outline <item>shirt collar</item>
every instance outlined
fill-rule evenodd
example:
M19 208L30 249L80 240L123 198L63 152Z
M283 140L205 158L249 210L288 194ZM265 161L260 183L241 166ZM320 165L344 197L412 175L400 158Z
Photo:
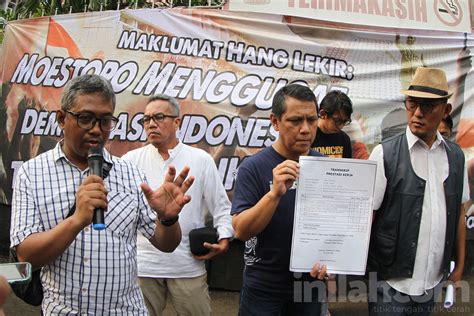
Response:
M413 146L417 143L420 143L422 146L427 147L427 144L421 139L412 133L408 125L406 129L406 134L408 145L409 150L411 150ZM439 132L437 130L436 135L436 139L432 146L432 150L433 149L441 145L446 145L446 141L445 140Z
M178 139L178 144L173 148L168 150L169 155L170 159L171 160L175 158L179 153L183 147L183 146L182 142Z

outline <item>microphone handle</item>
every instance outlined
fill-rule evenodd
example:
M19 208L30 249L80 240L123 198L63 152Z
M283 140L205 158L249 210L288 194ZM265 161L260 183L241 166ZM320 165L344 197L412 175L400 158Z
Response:
M96 230L104 230L106 227L104 217L104 210L101 208L95 208L93 214L93 229ZM102 177L102 159L97 159L89 161L89 166L92 174Z
M101 208L95 208L93 214L93 229L96 230L104 230L106 227L104 217L104 210Z

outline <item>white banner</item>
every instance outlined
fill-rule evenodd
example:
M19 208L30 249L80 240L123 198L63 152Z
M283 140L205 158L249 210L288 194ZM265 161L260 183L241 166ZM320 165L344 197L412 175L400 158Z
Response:
M407 118L400 89L408 89L417 66L441 67L446 73L453 96L450 100L453 107L454 134L452 138L462 147L468 161L474 166L474 84L472 73L472 54L474 50L474 37L467 33L392 29L381 32L367 25L366 30L332 22L268 14L202 9L167 9L163 10L137 10L107 11L20 20L8 23L0 56L0 204L10 204L14 175L22 163L52 148L61 137L61 131L55 118L65 84L74 77L87 73L99 74L111 81L117 96L116 115L120 122L110 134L107 149L117 156L144 145L146 134L140 122L148 97L161 92L179 99L182 115L179 137L183 143L201 148L213 156L226 189L232 191L237 170L242 160L274 142L279 135L272 127L269 117L273 94L281 87L291 82L305 84L313 91L319 103L329 91L338 90L347 93L353 103L352 123L344 128L351 138L353 158L367 159L372 149L383 139L406 129ZM467 225L474 226L472 219Z
M328 21L393 28L419 29L462 32L471 32L470 1L450 0L229 0L226 6L228 10L278 14L282 15L297 16Z

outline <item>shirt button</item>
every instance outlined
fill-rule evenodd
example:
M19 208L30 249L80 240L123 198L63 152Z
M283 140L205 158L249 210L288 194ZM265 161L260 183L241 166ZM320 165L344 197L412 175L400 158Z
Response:
M84 289L83 287L82 292L86 292L87 291L85 287Z
M89 227L86 227L84 230L87 232L89 232Z
M412 241L411 246L413 249L416 245L416 243L414 242L413 243Z

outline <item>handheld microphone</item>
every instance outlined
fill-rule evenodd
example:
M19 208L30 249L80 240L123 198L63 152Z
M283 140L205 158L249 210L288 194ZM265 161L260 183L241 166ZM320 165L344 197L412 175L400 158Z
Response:
M101 145L96 147L90 147L88 154L88 163L90 174L99 176L103 179L103 149ZM93 230L102 230L106 228L104 217L104 210L101 208L95 208L93 215Z

